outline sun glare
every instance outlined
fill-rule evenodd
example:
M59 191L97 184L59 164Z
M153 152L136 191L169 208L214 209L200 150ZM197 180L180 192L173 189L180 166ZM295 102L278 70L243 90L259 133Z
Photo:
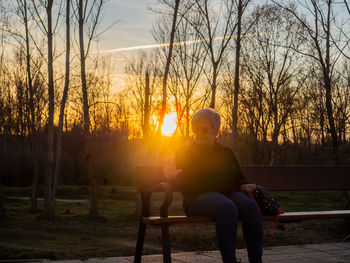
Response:
M170 114L166 114L164 118L164 122L161 129L162 134L167 136L171 136L174 132L176 129L176 113L168 113Z

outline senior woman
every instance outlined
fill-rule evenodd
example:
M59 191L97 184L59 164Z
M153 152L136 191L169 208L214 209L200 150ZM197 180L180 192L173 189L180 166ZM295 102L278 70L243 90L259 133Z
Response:
M177 152L176 157L176 169L165 169L165 175L176 188L182 192L183 196L183 204L185 212L188 216L212 216L216 218L216 235L222 259L224 263L232 263L237 262L235 255L237 230L238 219L242 220L243 233L247 248L249 260L252 263L262 262L262 244L263 230L261 216L256 203L249 198L246 193L255 189L256 185L248 183L243 175L238 162L232 150L217 143L216 139L220 128L220 115L212 109L202 109L195 114L191 122L195 138L194 143L184 147Z

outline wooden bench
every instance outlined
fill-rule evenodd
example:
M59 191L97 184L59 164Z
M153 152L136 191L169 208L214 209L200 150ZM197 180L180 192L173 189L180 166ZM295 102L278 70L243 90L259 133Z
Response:
M173 198L173 190L171 185L165 181L161 166L139 166L137 170L136 184L137 190L141 195L142 206L134 262L139 263L141 262L142 253L146 227L148 225L161 227L161 231L163 254L163 259L165 263L171 263L171 252L169 234L169 226L173 224L182 223L202 223L215 222L215 218L211 217L201 217L173 216L168 216L168 210ZM344 190L344 192L349 206L349 201L346 191L350 189L350 166L242 166L243 173L248 181L263 185L268 191L309 191L332 190ZM310 211L296 212L286 211L280 218L280 222L284 222L311 219L350 218L350 210L333 210L329 211ZM164 192L164 201L160 209L160 216L151 216L150 211L152 193L161 191ZM274 220L274 217L264 217L264 220L270 221Z

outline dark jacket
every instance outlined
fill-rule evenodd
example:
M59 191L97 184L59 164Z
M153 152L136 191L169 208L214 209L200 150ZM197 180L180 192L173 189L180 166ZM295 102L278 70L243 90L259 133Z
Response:
M207 192L218 192L227 196L235 191L239 191L240 185L247 182L243 175L239 164L232 150L217 143L212 146L209 146L197 144L191 144L180 149L176 154L176 169L182 169L182 172L170 182L176 190L182 192L183 196L183 205L186 212L193 200L200 195Z

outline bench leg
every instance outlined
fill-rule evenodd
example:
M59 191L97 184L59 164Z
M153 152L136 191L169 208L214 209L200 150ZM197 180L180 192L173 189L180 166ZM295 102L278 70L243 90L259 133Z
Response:
M169 229L169 225L167 224L162 224L161 227L162 238L163 254L163 262L166 263L171 263L171 251L170 244Z
M141 263L141 259L142 255L144 241L146 229L146 224L140 220L138 234L136 248L134 259L134 263Z

